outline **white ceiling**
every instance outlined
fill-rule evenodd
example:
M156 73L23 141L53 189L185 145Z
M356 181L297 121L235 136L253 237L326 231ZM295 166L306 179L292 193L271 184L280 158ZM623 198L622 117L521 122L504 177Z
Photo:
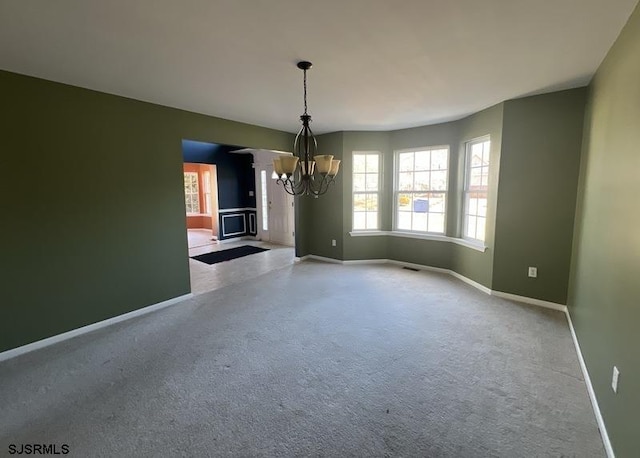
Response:
M0 65L2 69L197 112L293 132L297 130L302 109L302 73L294 64L302 59L315 63L308 75L310 113L315 133L343 130L387 130L453 120L513 97L586 85L633 10L636 0L173 0L0 0Z

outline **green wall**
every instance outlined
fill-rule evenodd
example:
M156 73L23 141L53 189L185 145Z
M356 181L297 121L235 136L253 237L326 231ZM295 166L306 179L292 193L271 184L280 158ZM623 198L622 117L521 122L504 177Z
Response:
M562 304L566 304L581 144L586 90L581 88L507 101L504 106L503 137L496 224L493 289ZM528 266L538 267L538 278L528 278Z
M310 213L304 230L310 238L308 253L341 260L390 259L452 270L493 290L564 304L567 300L568 278L570 259L586 90L579 88L504 102L457 121L388 132L346 132L323 135L318 138L319 146L342 156L341 183L329 199L309 203L306 207ZM455 243L384 235L354 237L349 234L352 227L352 151L380 151L382 155L382 198L380 206L382 231L391 231L393 216L393 167L394 151L409 148L443 145L450 146L450 177L446 236L460 238L462 231L461 212L465 146L467 142L486 135L491 137L491 161L486 250L482 252ZM527 278L528 266L538 267L538 279ZM337 234L341 235L336 248L330 247L330 241Z
M619 457L635 456L640 448L636 416L640 408L640 363L638 359L640 310L640 213L638 209L640 155L640 10L638 6L588 88L511 100L456 122L388 132L342 132L318 136L320 151L343 159L340 176L328 194L320 199L296 198L296 252L349 260L386 258L452 269L492 289L560 303L568 299L572 318L614 449ZM182 139L241 145L247 147L289 150L294 139L291 134L201 115L0 71L1 126L0 198L3 220L0 250L2 254L0 324L0 351L2 351L190 292L182 183ZM459 205L464 141L486 134L491 134L493 194L490 198L490 211L496 215L488 229L486 253L450 243L385 236L351 238L351 151L379 150L383 155L382 231L392 230L393 150L443 144L450 145L452 174L447 236L460 236ZM619 392L615 395L610 388L612 365L621 369ZM527 279L525 270L530 264L539 267L539 279Z
M318 198L308 197L301 197L301 203L309 209L308 227L302 229L309 234L308 244L310 252L316 255L330 258L343 259L342 230L343 221L339 203L342 198L342 191L344 176L344 171L340 171L337 176L335 181L325 195ZM340 166L342 170L343 133L340 132L318 136L318 155L328 154L333 155L335 159L341 160ZM332 247L331 240L336 240L336 246Z
M638 6L591 82L586 113L569 298L570 313L597 398L616 456L622 457L637 457L640 452L640 429L638 417L640 410L640 334L638 330L640 316L640 179L640 6ZM618 394L614 393L610 386L614 364L620 371Z
M462 211L464 166L464 158L467 142L476 138L489 135L491 140L491 146L486 234L485 244L487 248L485 252L480 252L456 244L451 246L452 254L452 270L487 287L492 289L494 263L495 225L498 193L503 189L498 181L501 159L504 103L495 106L468 117L460 121L459 132L458 153L456 157L456 163L451 165L457 169L455 181L452 185L456 191L451 203L449 217L449 224L455 228L455 232L448 234L455 237L461 237L463 224L460 215Z
M295 210L295 231L295 255L300 258L308 255L311 253L309 245L309 236L311 225L311 209L307 197L294 196Z
M464 154L464 145L466 141L488 134L492 137L492 159L495 165L491 172L492 188L490 216L495 213L502 127L502 103L459 121L387 132L359 132L349 131L318 136L319 152L330 152L342 158L339 186L330 195L328 199L323 198L303 204L311 216L307 217L304 228L310 235L309 249L307 253L342 260L389 259L455 270L487 287L491 287L493 248L493 226L489 227L487 244L490 248L483 253L448 242L407 238L384 235L352 237L349 233L352 228L352 152L357 151L378 151L382 153L382 192L380 205L381 231L391 231L393 216L393 173L394 151L407 148L450 145L450 168L454 171L451 175L448 207L447 236L460 237L461 223L457 217L460 207L463 170L459 157ZM330 240L338 236L338 247L330 247Z
M353 151L379 151L382 155L380 166L382 189L387 190L392 189L393 177L392 173L393 159L390 143L390 132L362 132L350 131L344 133L344 149L343 156L344 160L343 193L342 205L343 221L342 235L344 248L344 259L350 260L367 259L384 259L388 258L389 241L387 236L363 237L353 237L349 235L353 225L352 202L353 178ZM381 230L391 230L392 193L383 192L379 204Z
M0 351L12 348L175 297L190 292L183 189L181 139L188 139L283 150L289 149L294 137L290 134L159 106L6 72L0 71L1 135L0 200L3 218L0 246L2 269L0 277Z
M391 132L391 147L389 165L389 172L390 178L387 189L393 190L393 155L394 151L419 147L441 146L448 146L450 151L449 169L455 173L449 173L449 197L447 203L447 209L446 234L455 237L458 231L458 223L455 217L455 213L457 206L457 201L460 197L460 192L457 175L459 149L461 121L426 126L399 130ZM391 221L393 210L393 201L390 202L389 218ZM388 230L392 230L391 223ZM483 116L479 114L473 116Z

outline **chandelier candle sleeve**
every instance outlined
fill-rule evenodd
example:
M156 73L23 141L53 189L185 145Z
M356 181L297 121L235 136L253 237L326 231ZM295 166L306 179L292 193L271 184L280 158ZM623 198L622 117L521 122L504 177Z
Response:
M275 172L278 176L279 177L283 175L284 173L281 162L281 158L278 157L273 159L273 167Z
M309 176L313 175L315 166L315 161L300 161L301 167L301 171L303 176L307 175Z
M316 163L317 171L321 174L328 174L331 168L331 164L333 159L333 155L315 155L314 158Z
M331 167L329 172L329 176L334 177L337 175L339 168L340 162L342 161L338 160L332 160L331 163Z
M293 175L299 160L299 158L294 156L284 156L280 158L280 162L282 169L283 173L288 175Z

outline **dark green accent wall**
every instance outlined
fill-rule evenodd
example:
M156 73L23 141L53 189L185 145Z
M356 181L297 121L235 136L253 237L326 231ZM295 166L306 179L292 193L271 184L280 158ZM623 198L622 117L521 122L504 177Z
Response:
M638 6L597 72L590 86L586 113L569 297L569 307L573 323L613 448L618 458L637 457L640 452L640 391L640 334L638 330L640 319L640 178L640 6ZM611 389L612 368L615 364L620 371L618 394Z
M296 208L296 233L295 237L296 249L296 257L302 257L310 254L335 259L343 259L342 228L343 224L341 211L342 207L344 171L343 150L343 132L322 134L316 137L318 144L317 155L328 154L333 155L335 159L341 160L340 170L335 182L331 184L326 194L318 198L307 196L295 196ZM336 246L332 247L331 240L336 240Z
M0 206L2 213L0 296L0 351L12 348L188 293L190 292L182 170L182 139L286 150L294 142L291 134L201 115L33 78L0 71L0 123L2 130L0 137Z
M300 199L302 204L308 207L310 215L307 226L304 230L309 233L308 243L310 252L316 255L336 259L343 259L342 229L343 223L341 208L339 204L342 198L342 190L345 173L341 171L325 195L315 198L307 196ZM318 135L318 155L328 154L333 155L335 159L341 160L340 168L345 164L342 162L343 132ZM332 247L331 240L336 240L336 246Z
M562 304L566 304L581 144L586 90L581 88L507 101L504 105L504 121L496 225L493 289ZM528 278L528 266L538 267L538 278Z
M295 208L295 237L295 256L301 258L310 254L311 254L309 246L309 235L311 231L311 209L307 197L294 196Z

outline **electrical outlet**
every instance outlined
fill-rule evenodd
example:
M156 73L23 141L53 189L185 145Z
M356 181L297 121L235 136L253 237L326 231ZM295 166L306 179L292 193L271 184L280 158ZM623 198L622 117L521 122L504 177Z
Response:
M618 383L620 373L618 369L615 365L613 368L612 380L612 384L611 385L614 392L615 393L617 393Z
M331 239L333 240L331 242L333 247L336 247L337 244L335 239Z
M537 278L537 268L535 267L529 267L528 270L528 277L533 278Z

